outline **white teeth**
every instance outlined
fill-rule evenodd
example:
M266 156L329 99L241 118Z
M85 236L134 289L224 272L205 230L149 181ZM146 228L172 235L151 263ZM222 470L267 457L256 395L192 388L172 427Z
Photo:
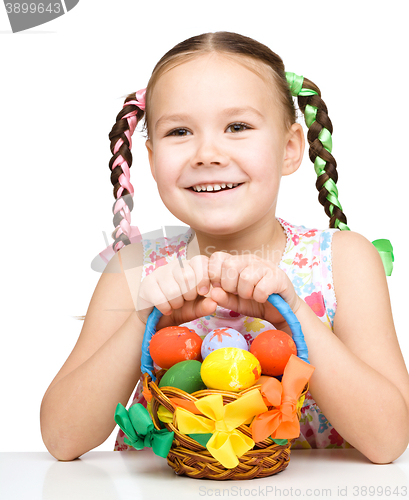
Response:
M228 184L222 183L222 184L208 185L199 185L193 186L193 190L197 191L198 192L205 191L209 192L214 191L218 191L227 186L229 188L237 187L238 183L226 183Z

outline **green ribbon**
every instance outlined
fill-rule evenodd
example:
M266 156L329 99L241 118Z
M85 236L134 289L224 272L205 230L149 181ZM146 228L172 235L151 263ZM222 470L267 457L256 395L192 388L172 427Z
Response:
M392 244L389 240L385 239L379 239L374 241L371 243L375 246L379 253L387 276L391 276L393 268L394 257Z
M316 91L302 88L304 77L291 72L287 72L285 74L290 91L293 96L307 96L318 95ZM342 211L342 207L338 199L338 190L335 183L332 179L328 179L323 185L328 191L327 199L331 204L329 209L332 217L335 205ZM329 130L323 127L318 136L318 138L326 150L330 153L332 152L332 136ZM310 128L316 119L318 108L307 104L305 107L304 116L307 127ZM317 156L314 162L314 168L318 177L323 173L327 162L319 156ZM350 230L350 228L344 223L336 219L333 227L343 230Z
M208 433L200 434L195 433L193 434L189 434L187 435L196 441L204 447L206 447L207 443L213 435L212 433Z
M289 88L291 93L294 97L298 96L302 88L304 77L291 72L286 72L285 74Z
M125 407L119 402L115 412L115 421L127 437L123 441L139 451L145 447L151 447L156 455L166 458L172 445L174 432L170 432L166 429L157 430L154 426L148 411L142 404L138 403L134 405L127 411Z
M288 444L288 439L272 439L276 444L280 445L284 445Z
M394 259L393 248L389 240L385 239L380 239L372 242L379 252L387 276L391 276ZM293 97L302 96L308 96L317 95L317 92L309 89L302 89L304 77L291 72L286 72L285 75L291 93ZM338 190L335 183L332 179L328 179L324 184L328 192L327 199L332 204L329 209L332 217L333 213L333 206L337 206L342 211L342 207L338 199ZM328 129L323 128L319 134L318 137L324 148L330 153L332 152L332 135ZM307 104L305 107L304 116L307 127L310 128L316 120L318 108ZM318 156L317 156L314 162L314 168L318 177L323 173L326 165L326 161ZM341 230L351 230L346 224L336 219L334 226Z

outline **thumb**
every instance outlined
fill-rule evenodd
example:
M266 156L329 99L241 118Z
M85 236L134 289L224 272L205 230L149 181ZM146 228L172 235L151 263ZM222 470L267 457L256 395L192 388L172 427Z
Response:
M221 287L216 287L211 290L211 298L220 306L224 308L229 309L236 311L238 304L238 296L227 292Z
M194 319L209 315L215 312L217 305L218 305L216 301L209 297L205 297L197 302L196 305L194 313L197 317Z
M169 316L162 317L160 320L167 325L168 322L172 322L172 325L178 325L186 323L211 314L215 312L217 305L215 301L208 297L204 297L198 296L195 301L185 302L182 308L173 311L171 317Z

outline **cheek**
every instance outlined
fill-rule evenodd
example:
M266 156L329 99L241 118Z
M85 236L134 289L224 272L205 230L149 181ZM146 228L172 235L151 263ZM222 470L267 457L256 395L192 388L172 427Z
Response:
M177 177L178 173L180 164L180 160L178 157L177 152L168 152L165 150L161 150L163 151L158 151L155 155L155 162L154 166L156 175L156 181L158 184L158 189L161 190L165 184L171 185Z
M240 155L240 164L249 168L247 171L253 181L263 181L267 177L270 179L279 179L282 166L281 168L280 160L275 149L271 145L264 142L254 146L255 147L243 149Z

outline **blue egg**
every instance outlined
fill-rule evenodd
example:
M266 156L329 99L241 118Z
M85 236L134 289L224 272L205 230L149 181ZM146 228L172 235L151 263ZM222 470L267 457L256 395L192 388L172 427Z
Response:
M233 347L239 348L244 350L249 351L248 345L246 339L236 330L227 326L226 328L221 328L215 329L209 332L203 340L201 348L201 355L203 360L212 352L220 348Z

